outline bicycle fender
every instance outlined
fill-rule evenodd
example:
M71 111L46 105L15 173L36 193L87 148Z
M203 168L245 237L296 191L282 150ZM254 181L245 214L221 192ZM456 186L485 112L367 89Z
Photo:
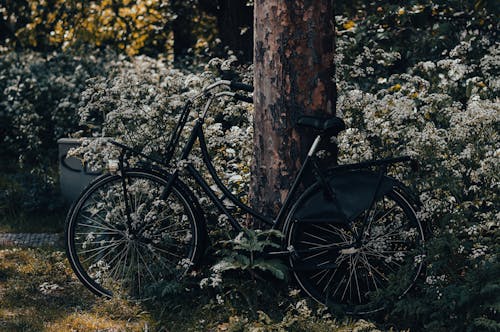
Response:
M395 186L399 193L404 196L404 197L416 211L420 210L420 209L423 205L418 195L414 194L406 185L399 181L395 179L393 179L395 182Z
M332 197L323 185L318 182L305 192L299 200L299 205L296 207L294 215L297 221L344 223L349 223L355 219L364 211L369 208L375 195L376 201L394 189L394 187L401 188L401 183L397 180L385 174L382 178L378 190L377 185L380 177L378 173L368 170L352 170L332 174L326 179L334 194Z

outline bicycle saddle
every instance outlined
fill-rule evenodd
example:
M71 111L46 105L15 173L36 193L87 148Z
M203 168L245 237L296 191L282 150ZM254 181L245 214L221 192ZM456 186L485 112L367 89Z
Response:
M327 118L311 116L301 116L295 124L306 127L310 127L325 133L333 136L337 136L341 131L345 130L345 124L342 119L335 116Z

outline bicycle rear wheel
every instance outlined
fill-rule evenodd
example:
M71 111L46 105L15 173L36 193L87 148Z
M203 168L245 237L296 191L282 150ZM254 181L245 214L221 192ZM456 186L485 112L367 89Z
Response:
M84 285L97 295L110 297L117 292L127 297L148 298L156 291L155 287L170 282L177 282L184 276L200 257L204 241L205 229L187 190L179 180L175 182L167 199L160 199L168 180L158 174L143 170L128 170L121 175L109 175L99 178L84 191L74 205L67 218L65 239L68 259L76 275ZM125 199L122 176L125 180L127 199Z
M286 229L286 241L287 247L293 246L294 252L290 258L290 264L295 278L303 290L316 301L331 307L337 307L350 314L367 314L382 310L385 302L393 300L406 294L415 282L423 267L424 241L423 229L413 209L404 196L394 189L376 202L371 210L365 212L349 224L310 221L306 222L295 221L293 215L289 217ZM363 234L359 234L366 214L368 214L368 224ZM361 239L361 243L355 241L359 235Z

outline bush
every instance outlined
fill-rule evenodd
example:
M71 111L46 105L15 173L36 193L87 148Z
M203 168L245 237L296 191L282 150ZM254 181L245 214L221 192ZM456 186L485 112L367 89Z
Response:
M500 85L498 73L499 46L494 37L494 25L486 23L492 16L482 11L484 21L452 21L447 23L456 29L450 35L418 33L416 47L433 44L437 48L420 56L400 54L402 40L397 38L396 32L373 25L373 21L362 22L355 28L345 29L339 41L338 72L340 90L338 106L349 128L339 136L340 158L343 163L373 158L407 154L419 159L422 169L414 176L401 167L394 168L394 174L409 181L423 203L419 215L434 232L427 245L427 274L418 284L414 293L390 305L390 320L411 328L445 331L480 330L497 330L500 326L498 312L500 302L497 273L499 268L498 255L499 216L496 208L499 202L498 189L500 169L499 110L498 89ZM395 8L393 13L388 13L384 18L398 16L401 23L410 22L427 7L412 8ZM432 8L436 16L471 15L449 8L445 10L437 5ZM399 60L405 57L410 60L403 66ZM445 44L438 43L440 38L446 38ZM367 47L365 40L373 35ZM384 40L390 36L390 47ZM450 48L449 38L456 42Z
M78 119L75 115L78 107L81 92L85 89L87 79L102 73L106 70L106 64L112 55L95 53L80 57L74 55L70 53L54 53L44 56L38 53L30 52L10 52L0 56L0 103L1 107L0 118L1 125L0 130L3 140L0 152L10 162L20 167L31 168L41 168L53 162L57 149L55 140L74 132L78 125Z
M102 73L106 70L106 64L115 56L111 53L91 52L84 56L76 56L70 53L57 52L45 55L32 52L11 52L0 55L0 135L2 142L0 149L1 160L0 165L3 174L17 174L10 180L17 183L13 186L1 188L4 193L0 199L0 215L4 214L3 210L8 209L12 212L43 210L53 210L55 204L46 204L45 200L54 200L58 178L56 170L57 160L57 139L75 132L78 128L78 119L76 115L81 93L85 88L87 79ZM17 202L10 200L13 196L17 196Z
M430 3L399 6L386 6L367 13L362 21L337 16L339 35L337 46L337 81L339 97L337 106L349 128L338 137L341 164L384 156L408 154L420 159L421 169L417 174L411 174L403 167L394 167L393 174L408 182L419 195L423 204L419 215L434 233L427 243L427 275L421 280L412 294L390 304L388 319L404 327L439 330L498 330L500 298L498 290L499 216L496 208L499 204L500 145L499 132L498 66L500 58L499 44L495 38L496 25L489 10L478 1L478 10L472 13L473 2L453 2L447 6ZM80 68L62 55L55 56L67 69L54 69L63 79L58 79L48 69L40 70L40 79L31 72L31 68L49 66L53 58L41 60L35 56L10 54L2 57L0 68L2 99L2 132L10 146L3 147L2 155L13 157L20 153L23 164L36 164L43 159L44 144L76 125L76 120L64 116L78 110L81 125L96 138L110 136L152 155L163 155L172 127L178 119L180 107L204 85L217 79L219 66L230 67L234 59L226 61L215 59L194 74L171 68L162 61L146 57L113 57L112 61L86 59L88 66ZM213 116L207 119L205 129L218 172L236 194L244 195L248 186L252 146L252 107L228 101L219 101L213 107ZM89 163L100 164L116 157L117 151L102 139L86 140L83 146L73 152ZM189 132L200 106L193 108L185 133ZM240 68L245 79L250 79L252 66ZM16 57L23 57L25 63L34 62L34 67L19 64ZM53 114L46 109L60 110ZM196 155L192 160L199 165ZM222 216L217 222L224 224Z
M8 178L0 177L0 186L2 189L0 192L0 217L15 217L21 210L24 213L34 213L44 211L54 211L59 209L63 206L63 202L59 194L58 189L53 182L54 175L36 175L29 173L15 173Z
M497 210L500 156L498 115L499 111L498 95L499 81L497 73L499 54L498 43L465 26L454 34L455 44L449 49L445 44L429 58L412 59L401 66L402 54L380 41L394 36L396 32L389 30L382 39L372 41L369 47L362 44L379 28L368 20L353 27L347 19L339 18L340 35L338 42L337 71L339 91L338 108L349 128L339 136L340 161L344 163L384 156L408 154L420 159L421 169L416 175L399 166L392 172L411 184L423 203L420 216L435 233L428 243L427 276L420 281L414 293L389 305L390 320L407 327L441 330L461 330L469 327L494 329L498 316L498 283L497 278L499 245L497 241L499 226ZM98 78L85 94L79 111L85 121L96 110L103 110L101 130L104 135L116 135L126 142L136 144L146 153L161 152L165 142L165 135L176 120L177 108L187 97L196 93L202 85L215 79L210 70L197 75L188 75L167 69L154 60L142 57L125 63L122 70L110 78ZM232 189L244 191L249 178L248 164L251 154L251 117L231 117L246 110L240 105L218 104L223 114L207 121L206 130L212 152L221 165L222 177L237 185ZM90 145L80 150L86 159L101 160L95 149ZM429 35L418 43L434 42L439 36ZM250 68L246 68L245 75L251 75Z
M179 119L180 113L186 101L200 92L202 87L214 81L219 74L219 67L230 67L235 58L226 60L214 59L203 67L204 71L197 73L188 73L165 65L162 61L143 56L128 59L123 59L112 65L108 76L99 76L89 80L89 86L82 92L79 110L81 126L86 126L95 138L84 140L81 148L75 149L72 153L94 167L104 167L108 159L117 157L118 152L115 147L99 137L113 137L149 156L164 157L173 128ZM220 176L236 194L246 194L249 178L249 166L252 148L251 105L227 100L216 100L211 108L204 129L208 138L207 143L217 171ZM187 139L196 118L203 104L196 104L191 109L190 117L183 132L180 148ZM197 166L201 164L200 154L193 153L192 160ZM170 167L177 168L179 148ZM251 69L247 69L247 76Z

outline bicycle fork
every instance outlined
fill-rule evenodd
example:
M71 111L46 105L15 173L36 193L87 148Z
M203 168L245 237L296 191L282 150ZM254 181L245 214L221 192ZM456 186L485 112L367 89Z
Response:
M128 194L127 187L126 178L124 174L125 164L125 153L122 152L119 157L119 169L121 170L120 174L124 200L126 219L127 230L127 235L131 237L133 236L133 233L131 232L132 222L130 207L130 198Z

